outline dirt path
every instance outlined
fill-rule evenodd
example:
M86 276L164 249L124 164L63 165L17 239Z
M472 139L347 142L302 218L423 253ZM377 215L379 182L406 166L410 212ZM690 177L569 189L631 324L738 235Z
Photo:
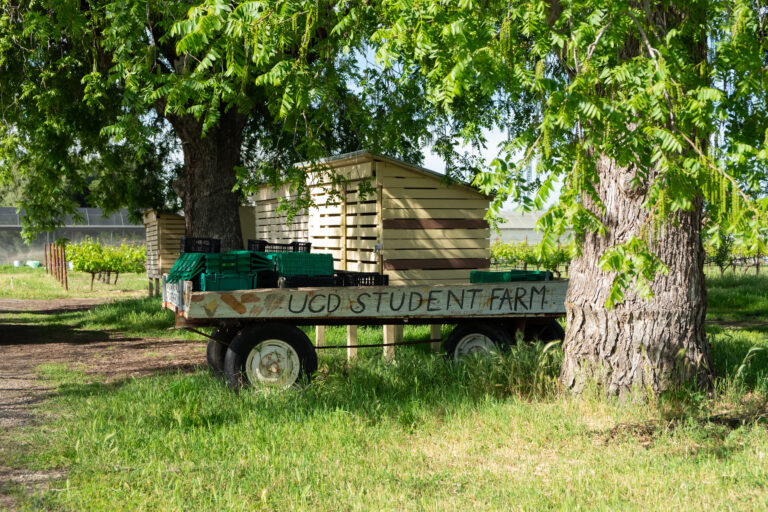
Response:
M0 298L0 313L16 312L14 313L25 312L47 314L52 314L73 311L79 311L89 309L97 305L104 304L115 299L111 297L104 297L100 298L68 298L44 300L28 300Z
M0 320L0 461L7 459L6 455L19 448L11 445L10 439L16 429L37 424L35 407L55 392L54 388L36 375L36 367L44 363L58 363L73 366L86 372L103 376L109 381L135 376L144 376L163 371L190 370L205 363L205 345L199 341L125 337L120 333L82 330L59 326L51 328L12 322L14 320ZM0 464L0 510L16 510L16 504L12 497L5 493L9 486L22 485L31 490L43 488L50 480L64 477L62 472L35 472L11 469ZM28 311L42 314L87 309L111 299L61 299L42 301L22 301L0 298L0 313Z

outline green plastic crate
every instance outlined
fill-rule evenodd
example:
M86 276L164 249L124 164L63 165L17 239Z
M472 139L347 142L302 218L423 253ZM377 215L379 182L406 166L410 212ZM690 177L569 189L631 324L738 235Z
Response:
M238 290L245 290L257 288L257 280L255 275L249 274L215 274L203 273L200 278L200 287L202 291L215 291Z
M275 253L274 258L277 271L283 276L293 276L297 275L316 276L333 275L334 271L333 264L333 256L330 254L320 254L296 252L286 252L284 253Z
M548 271L536 271L513 270L509 271L470 271L470 283L514 282L525 281L540 281L551 280L553 276L552 272Z
M274 270L275 264L273 258L269 257L269 253L251 252L251 272L264 271L269 271Z
M205 270L205 254L201 253L182 253L169 272L167 282L174 282L186 280L192 280Z
M250 251L231 251L224 253L206 254L206 272L214 274L235 273L251 273L263 270L274 270L274 262L269 258L262 254Z
M211 274L238 273L246 273L251 271L251 253L248 251L232 251L224 253L211 253L206 255L206 273Z

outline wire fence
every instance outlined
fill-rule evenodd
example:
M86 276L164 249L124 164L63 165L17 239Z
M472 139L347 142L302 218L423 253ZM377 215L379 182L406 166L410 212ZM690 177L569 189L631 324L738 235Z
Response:
M705 261L705 269L708 273L724 275L730 271L735 274L747 275L753 273L758 276L768 268L768 257L763 256L757 257L734 257L719 263L713 258L707 258Z

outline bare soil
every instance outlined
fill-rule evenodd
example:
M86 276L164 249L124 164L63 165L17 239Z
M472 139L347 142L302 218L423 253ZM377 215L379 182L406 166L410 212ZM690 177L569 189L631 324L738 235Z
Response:
M99 380L112 381L130 377L144 376L167 371L190 371L205 364L205 344L199 341L128 337L118 332L104 332L59 327L55 329L25 324L16 324L11 320L0 320L0 461L7 460L6 454L21 447L12 444L12 436L19 428L36 425L39 420L36 411L38 405L57 391L51 385L36 374L36 368L43 363L60 363L99 376ZM52 480L66 476L62 471L35 472L11 468L0 464L0 510L16 510L15 500L7 492L11 486L22 486L31 491L43 489ZM39 301L0 299L0 312L29 312L48 314L89 309L110 299L77 299L73 298Z
M27 312L45 314L50 314L86 310L114 299L110 298L68 298L44 300L29 300L0 298L0 313L18 312Z

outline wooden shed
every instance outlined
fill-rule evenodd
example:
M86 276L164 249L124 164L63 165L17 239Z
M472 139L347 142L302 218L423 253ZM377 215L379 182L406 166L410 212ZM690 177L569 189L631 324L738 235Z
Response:
M490 230L485 217L491 199L466 184L446 182L444 175L385 156L360 151L327 159L322 163L344 179L344 184L334 185L321 179L311 179L311 193L317 206L298 214L288 223L286 213L279 209L279 199L294 200L297 194L287 186L276 191L270 186L263 186L252 199L256 206L256 238L284 243L295 240L309 240L312 244L312 252L333 253L337 269L368 272L383 272L390 275L390 285L453 283L468 282L470 270L490 268Z
M149 282L149 292L150 296L159 294L159 280L163 274L168 273L180 254L180 240L185 234L185 220L183 216L167 213L159 213L153 210L144 212L143 217L146 233L146 269Z

